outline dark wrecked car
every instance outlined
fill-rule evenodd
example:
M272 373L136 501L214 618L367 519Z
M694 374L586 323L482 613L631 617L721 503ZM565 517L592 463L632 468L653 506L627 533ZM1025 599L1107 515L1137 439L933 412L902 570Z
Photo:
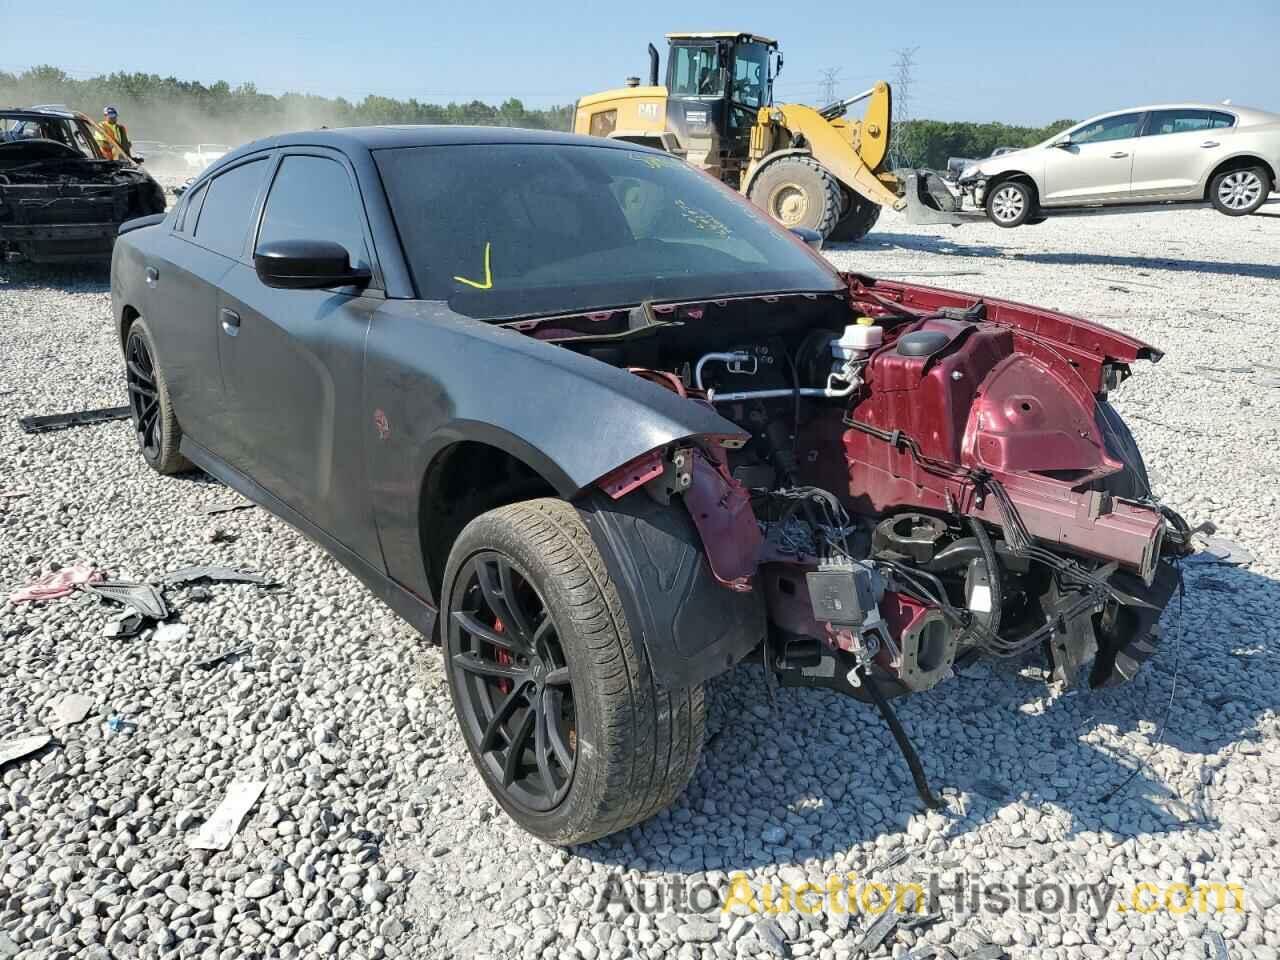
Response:
M41 263L109 258L120 225L127 220L164 212L166 204L162 187L133 161L106 159L94 135L93 124L84 116L62 108L38 107L23 109L0 110L0 258Z
M927 803L936 803L889 699L936 686L969 658L1043 652L1055 676L1070 684L1087 663L1093 685L1125 682L1155 650L1154 626L1176 583L1174 559L1188 547L1187 525L1151 497L1140 453L1106 396L1157 349L1085 320L1012 303L838 272L739 196L672 157L626 144L501 129L408 127L300 133L244 146L206 171L162 221L125 230L113 256L112 297L139 446L148 464L166 475L198 465L316 539L424 635L439 635L458 722L478 768L498 801L528 831L559 844L597 838L649 817L681 793L696 764L704 731L703 683L753 655L771 684L830 688L874 703L896 733Z

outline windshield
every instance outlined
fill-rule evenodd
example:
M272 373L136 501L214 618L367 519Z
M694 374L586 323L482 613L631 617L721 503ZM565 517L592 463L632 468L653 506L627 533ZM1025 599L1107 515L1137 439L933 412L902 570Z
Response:
M749 107L759 107L765 105L768 100L769 48L761 43L738 43L735 48L732 99Z
M374 152L420 298L446 301L458 314L485 319L590 311L654 301L694 300L777 292L824 292L842 289L838 275L747 201L676 158L645 151L579 145L489 144L394 148Z

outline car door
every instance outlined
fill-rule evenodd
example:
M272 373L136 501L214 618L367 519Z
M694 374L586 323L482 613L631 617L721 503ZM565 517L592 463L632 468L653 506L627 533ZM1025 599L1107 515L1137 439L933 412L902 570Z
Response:
M176 216L163 257L147 258L145 280L152 293L147 320L166 375L168 389L185 435L218 454L226 445L225 396L218 355L217 287L242 249L267 166L266 154L259 154L190 190Z
M311 290L276 289L261 283L247 255L224 277L219 308L225 320L220 353L228 406L237 434L226 455L228 462L343 545L381 566L365 479L361 435L364 343L373 312L385 301L374 264L366 217L353 171L342 155L319 147L283 151L271 181L251 250L267 243L291 240L332 240L346 247L352 264L372 269L375 282L363 291L348 287Z
M1133 155L1143 114L1138 112L1113 115L1088 122L1070 132L1070 138L1061 138L1047 149L1044 190L1040 201L1047 205L1064 205L1105 202L1125 202L1130 196Z
M1152 111L1147 117L1142 134L1135 144L1133 165L1132 188L1135 199L1173 200L1203 200L1203 182L1224 153L1223 135L1235 125L1236 117L1229 112L1204 108L1175 108Z

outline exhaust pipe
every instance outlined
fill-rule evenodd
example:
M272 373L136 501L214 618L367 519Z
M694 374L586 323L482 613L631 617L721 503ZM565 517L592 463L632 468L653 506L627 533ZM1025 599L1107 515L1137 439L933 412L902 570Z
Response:
M659 81L659 52L651 42L648 46L648 52L650 61L649 82L649 86L657 86Z

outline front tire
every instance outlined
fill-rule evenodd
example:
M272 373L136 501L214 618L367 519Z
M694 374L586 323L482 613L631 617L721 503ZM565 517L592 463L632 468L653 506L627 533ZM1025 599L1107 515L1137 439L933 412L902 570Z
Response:
M824 238L831 235L841 215L842 199L839 184L816 160L808 156L786 156L769 163L749 187L748 198L786 228L801 227L818 231Z
M1036 208L1035 195L1030 185L1022 181L1008 180L998 184L987 193L985 204L988 218L998 226L1005 228L1014 228L1026 223L1032 218Z
M182 432L173 409L164 375L157 359L153 338L144 320L140 316L130 325L125 346L126 376L132 422L140 453L151 468L163 475L171 475L191 470L194 466L179 452Z
M866 236L877 222L882 208L879 204L859 195L849 197L848 208L829 235L829 239L838 242L858 242Z
M591 841L643 821L674 801L688 783L699 758L704 732L704 703L701 685L673 693L657 688L642 648L630 630L618 591L590 534L574 507L557 499L537 499L501 507L481 515L465 527L452 548L445 573L441 609L445 667L457 719L473 761L494 798L523 829L548 842L567 845Z
M1229 216L1243 216L1253 213L1265 203L1271 186L1270 177L1263 167L1248 167L1221 172L1212 178L1209 189L1210 200L1218 211Z

